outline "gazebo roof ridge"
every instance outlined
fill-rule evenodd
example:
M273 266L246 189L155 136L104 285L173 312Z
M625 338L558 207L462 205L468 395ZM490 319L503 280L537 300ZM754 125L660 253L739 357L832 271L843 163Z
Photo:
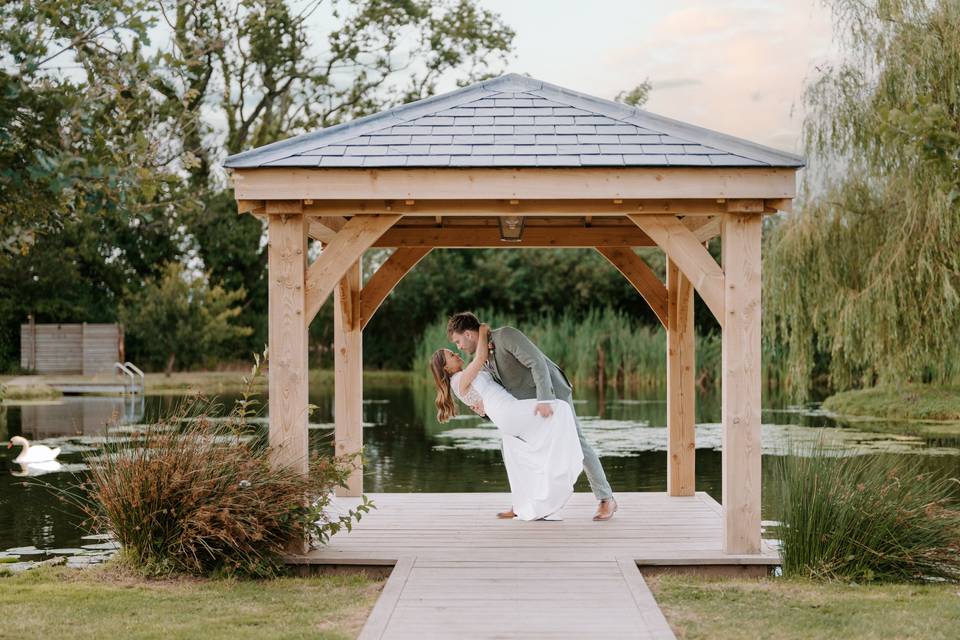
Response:
M230 168L282 167L355 168L474 167L700 166L729 167L745 166L795 168L805 166L800 156L655 114L628 105L585 94L525 76L511 73L335 126L300 135L227 157L224 166Z

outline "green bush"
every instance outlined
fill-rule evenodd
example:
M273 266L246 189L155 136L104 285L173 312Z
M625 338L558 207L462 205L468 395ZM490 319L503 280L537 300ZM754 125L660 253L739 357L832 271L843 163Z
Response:
M773 504L779 505L780 534L784 574L826 579L849 579L867 581L915 581L934 579L960 580L960 511L957 506L959 480L921 471L921 458L888 455L850 456L828 448L821 441L811 445L792 445L788 455L774 460Z

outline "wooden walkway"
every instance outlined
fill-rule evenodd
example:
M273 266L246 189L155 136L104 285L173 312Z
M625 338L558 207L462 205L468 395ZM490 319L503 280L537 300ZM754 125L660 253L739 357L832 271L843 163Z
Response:
M778 565L776 551L765 544L764 553L754 556L727 556L720 549L721 507L704 492L688 497L669 497L663 492L617 494L620 509L611 522L592 522L596 502L590 494L575 494L562 514L565 520L530 522L496 520L493 514L509 506L509 494L371 494L377 507L349 533L338 534L326 548L288 559L293 564L347 565L351 564L394 565L394 569L361 634L361 639L504 638L674 638L637 566L719 565ZM339 505L356 505L357 499L339 498Z

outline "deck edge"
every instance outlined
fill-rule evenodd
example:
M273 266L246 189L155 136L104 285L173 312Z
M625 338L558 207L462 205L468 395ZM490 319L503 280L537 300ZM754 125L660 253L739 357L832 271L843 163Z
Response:
M415 562L415 557L402 557L397 560L391 573L385 585L363 627L357 640L380 640L385 633L390 620L402 594Z

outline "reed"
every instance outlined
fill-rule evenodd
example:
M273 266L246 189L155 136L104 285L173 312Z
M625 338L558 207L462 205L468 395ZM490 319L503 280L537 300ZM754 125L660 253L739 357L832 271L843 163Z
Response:
M625 313L607 308L602 310L592 310L584 317L575 317L569 314L542 317L531 322L518 323L510 315L488 310L478 312L478 316L493 327L509 325L519 328L562 368L575 385L593 387L601 383L624 391L641 388L657 388L664 384L666 373L666 337L663 328L640 324ZM442 347L453 348L446 335L446 315L427 327L418 342L413 366L419 380L429 380L429 357L436 349ZM720 378L720 336L711 334L696 337L697 379L702 386L708 387Z
M923 471L921 457L843 455L820 442L792 446L787 456L776 458L773 464L772 503L777 505L784 575L823 579L850 579L860 581L889 581L960 580L960 518L958 480Z

